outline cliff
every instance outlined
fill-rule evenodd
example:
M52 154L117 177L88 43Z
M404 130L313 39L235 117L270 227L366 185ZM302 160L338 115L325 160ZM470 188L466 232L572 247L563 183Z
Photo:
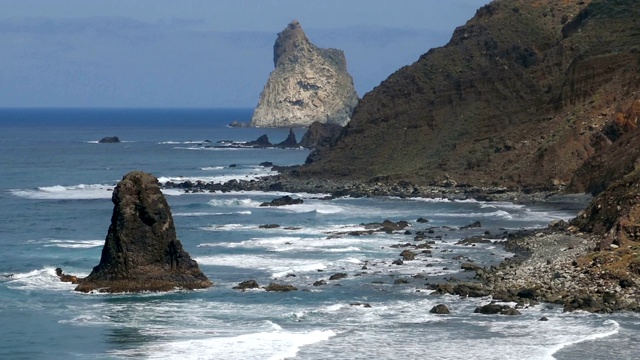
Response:
M358 101L358 97L351 76L348 74L346 60L343 52L336 49L322 49L311 44L298 21L293 21L279 34L274 46L274 62L275 68L271 73L261 95L251 120L251 126L270 127L285 127L308 126L315 121L344 125L350 120L351 114Z
M637 22L640 14L640 2L633 0L554 1L550 0L496 0L478 10L474 18L455 30L450 42L444 47L430 50L412 65L401 68L363 98L354 111L352 119L332 147L315 154L310 165L301 168L301 176L318 176L393 183L403 180L421 185L464 184L538 190L563 188L588 158L612 147L611 126L619 112L640 97L640 27Z
M85 292L96 291L112 293L150 291L168 291L175 288L192 289L206 288L212 285L211 281L201 272L197 264L183 248L177 237L169 206L161 191L156 178L149 174L135 171L126 175L117 185L113 193L114 210L99 264L95 267L88 277L81 280L75 290Z

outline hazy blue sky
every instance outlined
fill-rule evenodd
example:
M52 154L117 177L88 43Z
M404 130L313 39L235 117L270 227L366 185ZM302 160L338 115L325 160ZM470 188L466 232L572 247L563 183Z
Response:
M0 85L0 107L254 107L272 68L272 47L277 34L293 19L299 20L311 41L321 47L334 47L345 51L348 67L360 96L377 85L395 70L414 61L431 47L445 45L456 27L464 24L486 0L174 0L0 0Z

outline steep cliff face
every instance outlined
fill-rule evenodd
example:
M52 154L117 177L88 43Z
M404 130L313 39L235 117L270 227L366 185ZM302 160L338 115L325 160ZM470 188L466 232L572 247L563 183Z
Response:
M298 21L293 21L279 34L274 47L274 61L275 69L270 75L267 83L260 96L259 103L252 117L251 126L284 127L307 126L316 121L323 123L332 123L344 125L349 121L353 110L357 104L358 98L351 76L348 74L346 60L343 52L336 49L322 49L311 44Z
M407 180L420 184L440 184L444 181L484 186L497 185L512 188L544 189L561 187L569 182L575 170L596 152L608 147L612 142L605 139L606 125L614 117L622 103L636 98L640 87L640 2L633 0L554 1L550 0L497 0L478 10L474 18L454 32L452 39L445 47L430 50L415 63L400 69L362 99L354 112L353 117L334 146L317 154L312 163L302 169L302 175L346 177L362 180L389 181Z

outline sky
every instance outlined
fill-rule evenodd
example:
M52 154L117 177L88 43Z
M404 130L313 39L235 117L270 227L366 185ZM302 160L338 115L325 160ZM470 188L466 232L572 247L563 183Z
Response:
M162 0L0 0L0 107L84 107L187 108L254 107L273 67L273 45L278 33L294 18L300 22L311 42L318 46L343 49L359 96L363 96L400 67L411 64L431 48L446 44L455 28L464 24L487 0Z

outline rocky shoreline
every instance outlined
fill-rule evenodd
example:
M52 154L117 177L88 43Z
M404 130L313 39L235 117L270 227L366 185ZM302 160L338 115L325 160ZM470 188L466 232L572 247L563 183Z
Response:
M275 191L297 193L323 194L329 198L334 198L348 196L354 197L387 196L405 198L424 198L458 200L474 199L484 201L538 202L560 193L560 189L542 190L530 190L515 191L500 187L478 187L445 183L441 185L426 186L418 185L405 181L394 183L383 181L365 182L354 180L305 178L296 176L298 166L290 167L273 166L273 170L282 172L280 174L249 180L239 180L233 179L223 183L205 182L201 181L167 182L163 186L170 189L178 189L193 193L204 192L261 191Z
M640 275L627 271L615 273L605 270L606 264L591 260L597 256L596 248L601 236L580 232L578 228L562 221L551 225L546 229L528 230L508 234L506 241L496 241L504 244L506 250L515 254L498 265L484 267L475 265L476 277L469 281L461 282L455 279L449 283L430 285L437 293L476 297L492 295L495 300L514 302L523 307L541 302L562 304L566 311L581 310L593 312L640 311L640 292L635 284L640 284ZM331 199L345 196L358 197L383 196L435 198L454 200L509 201L519 203L530 203L543 202L561 193L557 191L516 191L495 187L483 188L450 184L443 186L420 186L405 182L390 184L381 181L366 183L353 180L315 179L295 177L295 168L273 168L283 173L254 180L231 180L225 183L186 182L164 184L168 188L180 189L190 192L262 191L322 194L321 199ZM610 251L624 251L616 248Z
M605 313L616 311L640 311L640 290L634 285L640 283L640 277L635 273L615 274L605 270L606 265L589 261L598 253L593 250L599 237L579 232L575 227L570 226L559 229L551 227L547 229L514 236L505 243L506 249L515 253L514 257L504 261L499 265L486 269L480 278L489 287L494 298L506 301L514 301L524 306L537 302L562 304L565 311L580 310Z

